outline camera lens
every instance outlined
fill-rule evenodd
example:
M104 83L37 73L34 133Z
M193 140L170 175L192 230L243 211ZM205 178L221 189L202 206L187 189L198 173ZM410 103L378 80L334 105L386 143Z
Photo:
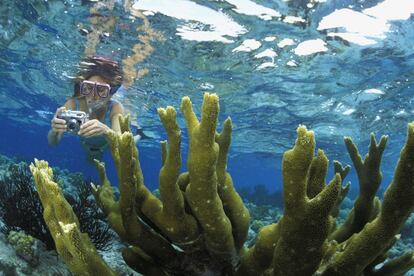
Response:
M76 131L79 127L77 120L73 119L72 119L67 122L67 126L68 130L72 131Z

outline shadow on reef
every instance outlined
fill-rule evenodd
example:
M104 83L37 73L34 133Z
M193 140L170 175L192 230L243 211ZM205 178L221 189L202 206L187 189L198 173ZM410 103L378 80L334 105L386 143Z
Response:
M261 229L254 244L248 248L244 247L249 221L249 214L233 185L230 174L226 171L227 155L231 139L232 124L230 119L225 120L221 133L216 132L219 105L217 95L205 93L203 102L201 120L197 118L192 109L192 103L188 97L183 98L181 106L189 133L188 171L180 174L181 160L180 150L181 132L176 121L176 111L173 107L159 108L158 112L169 139L161 143L162 165L159 176L160 186L160 200L145 187L136 147L129 126L128 118L120 118L122 134L109 133L108 138L118 174L120 193L119 201L114 200L112 188L106 176L104 164L97 162L101 185L94 188L96 199L106 215L110 224L122 239L130 245L121 253L128 266L145 275L368 275L402 275L414 265L412 251L392 260L387 260L387 252L397 239L397 235L414 207L414 123L408 124L407 140L401 152L392 183L388 186L382 202L375 196L381 181L380 162L388 138L383 136L378 144L372 134L368 153L363 160L350 137L344 140L358 175L360 192L348 217L342 225L336 225L335 220L338 213L338 207L348 191L350 185L342 186L342 181L350 169L335 161L335 175L329 184L325 183L328 165L328 160L323 151L319 149L315 157L315 134L302 126L297 127L297 137L294 147L284 153L282 164L284 212L278 221ZM44 217L55 241L57 250L73 273L77 275L115 275L114 271L99 256L88 236L80 231L78 219L64 198L60 188L53 180L53 173L47 162L36 160L31 168L44 209Z
M55 243L43 218L43 208L34 184L33 177L30 171L28 164L21 162L17 164L10 164L6 170L0 177L0 217L4 224L0 230L7 235L12 231L23 231L27 234L42 241L48 250L55 250ZM98 249L106 249L110 246L113 236L108 224L104 222L105 217L98 207L92 196L92 190L89 182L83 180L80 175L66 176L62 175L62 179L67 177L68 185L75 189L69 193L65 193L65 198L71 205L80 222L80 230L87 233L91 237L92 241ZM64 181L56 177L56 182L62 185Z

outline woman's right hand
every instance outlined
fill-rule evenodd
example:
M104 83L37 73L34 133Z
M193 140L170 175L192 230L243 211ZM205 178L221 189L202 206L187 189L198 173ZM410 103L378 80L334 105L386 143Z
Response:
M51 122L51 127L52 131L58 134L60 134L66 132L67 128L66 121L62 119L57 118L58 114L59 115L67 109L63 106L57 109L53 118Z

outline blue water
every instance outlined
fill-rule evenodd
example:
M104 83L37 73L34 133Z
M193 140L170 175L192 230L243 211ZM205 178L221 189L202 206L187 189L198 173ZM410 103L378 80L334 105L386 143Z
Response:
M356 32L341 26L318 30L324 18L337 10L347 8L356 12L370 14L368 9L379 5L382 1L361 1L340 0L317 4L312 8L280 1L254 1L260 6L280 12L282 18L270 15L270 19L247 13L233 1L192 2L196 8L205 8L215 16L225 14L229 20L227 25L236 24L242 29L235 32L224 30L213 38L191 35L198 32L219 30L223 26L207 22L201 14L184 9L178 11L161 8L163 1L137 1L134 8L153 12L146 16L152 30L162 34L163 39L150 41L154 51L135 66L139 69L146 68L149 73L135 81L125 94L118 96L139 123L154 138L139 142L140 160L147 186L154 190L158 184L158 172L161 165L159 142L166 137L155 108L171 105L178 109L181 98L186 95L191 97L195 110L199 115L203 91L216 92L220 97L219 130L226 117L231 116L234 125L231 151L228 168L237 187L252 187L263 184L269 191L281 190L281 161L283 152L293 146L296 135L295 130L300 123L316 132L317 147L324 149L329 159L351 164L343 142L343 136L351 136L358 145L362 154L366 154L370 132L375 132L378 140L381 135L389 135L390 139L384 155L382 167L385 187L391 181L394 167L405 138L406 126L413 116L412 98L414 75L413 20L411 4L404 9L408 15L395 16L391 19L375 14L376 18L388 27L361 36L376 43L365 45L344 39L332 39L327 33ZM95 169L85 162L84 154L76 137L65 137L58 147L48 147L46 137L52 115L72 92L71 79L83 54L87 38L79 31L81 27L91 30L88 1L25 1L3 1L0 7L0 94L1 134L0 153L28 161L35 158L48 160L54 166L82 172L88 177L96 179ZM139 41L137 28L142 25L142 18L132 18L133 9L125 10L119 1L115 1L115 8L111 11L104 7L100 12L105 15L114 15L117 21L107 36L101 36L96 52L120 61L132 53L131 48ZM300 56L296 51L301 42L317 39L325 42L326 51ZM116 185L116 174L109 153L105 157L111 181ZM303 18L306 23L294 24L281 21L289 15ZM259 42L259 46L248 51L239 49L248 40ZM283 48L276 45L287 37L294 43ZM352 170L349 179L357 191L356 171ZM187 142L184 137L183 154L185 158ZM179 124L184 129L183 117L179 114ZM277 55L266 55L266 50L271 50Z

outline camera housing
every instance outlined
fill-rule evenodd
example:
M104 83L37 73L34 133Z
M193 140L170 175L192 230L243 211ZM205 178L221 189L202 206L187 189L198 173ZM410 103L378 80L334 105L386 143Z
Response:
M67 110L58 115L57 118L62 119L66 121L67 129L67 131L71 133L76 134L79 132L81 125L87 121L89 117L85 112L81 111L77 111Z

